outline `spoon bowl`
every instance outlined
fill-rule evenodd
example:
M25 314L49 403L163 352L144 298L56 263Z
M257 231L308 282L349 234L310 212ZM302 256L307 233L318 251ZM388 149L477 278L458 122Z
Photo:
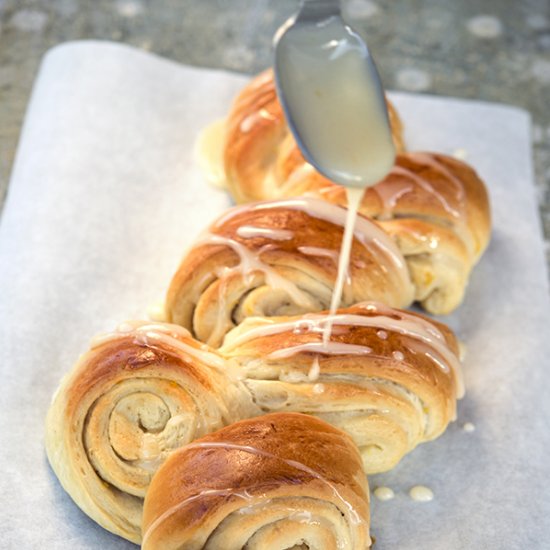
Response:
M277 91L290 128L306 160L328 179L349 187L365 188L378 182L389 172L396 158L383 87L376 67L365 42L341 17L340 3L336 0L304 0L300 11L281 27L275 37L275 75Z

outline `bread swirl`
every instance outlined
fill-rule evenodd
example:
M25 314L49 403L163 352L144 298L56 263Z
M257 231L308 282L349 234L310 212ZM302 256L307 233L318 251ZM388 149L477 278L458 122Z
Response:
M447 314L457 307L462 301L471 271L488 245L490 234L490 210L486 188L473 169L466 164L449 156L430 153L406 153L397 157L395 166L387 177L380 183L366 190L360 209L363 214L377 221L384 230L394 238L405 258L415 287L415 297L427 311L437 314ZM329 202L344 205L346 201L344 189L315 174L309 181L304 180L295 190L287 189L289 196L305 192L317 194Z
M143 550L200 549L250 550L307 548L363 550L370 547L368 488L357 450L348 436L324 422L309 416L289 413L267 415L233 424L180 449L165 462L154 477L144 504Z
M196 338L214 346L220 345L226 332L250 316L288 315L322 310L329 306L337 273L337 267L346 214L344 209L317 199L296 199L252 204L234 208L220 217L189 251L172 280L167 296L166 307L168 320L188 328ZM400 308L410 304L414 292L404 260L392 239L374 223L360 216L357 221L352 249L348 283L344 291L343 304L347 305L366 300L378 300Z
M420 443L438 437L456 415L456 401L464 392L456 338L447 327L420 315L390 308L381 304L363 303L340 311L329 319L325 314L311 314L298 317L267 318L249 318L227 335L220 353L240 365L255 403L264 412L297 411L316 415L349 433L360 448L366 473L381 472L394 467L402 457ZM325 345L323 335L328 319L333 329L330 341Z
M178 447L238 419L253 415L255 410L242 383L230 377L224 359L192 340L187 332L180 326L133 322L121 325L117 332L98 338L63 381L53 400L47 417L46 448L50 463L64 488L82 510L109 531L135 542L140 541L143 498L153 474L165 458Z
M485 186L474 170L465 163L444 154L401 152L397 156L395 166L385 179L366 191L360 209L361 214L376 220L395 239L407 261L415 287L415 299L421 302L425 309L436 314L448 314L461 303L471 270L487 246L490 234L490 208ZM223 148L225 173L229 190L237 202L280 199L285 197L316 196L335 204L346 206L345 190L323 177L306 162L289 130L277 98L271 72L261 75L242 91L228 115ZM389 109L395 136L400 136L400 125L394 111Z

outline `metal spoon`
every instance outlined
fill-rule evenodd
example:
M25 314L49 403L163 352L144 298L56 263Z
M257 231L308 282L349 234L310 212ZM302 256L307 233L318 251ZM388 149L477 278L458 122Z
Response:
M349 187L365 188L376 183L386 175L394 164L395 154L383 88L373 60L365 43L359 35L342 20L339 0L303 0L300 11L286 22L277 32L274 40L275 54L275 72L277 91L290 127L306 160L328 178Z

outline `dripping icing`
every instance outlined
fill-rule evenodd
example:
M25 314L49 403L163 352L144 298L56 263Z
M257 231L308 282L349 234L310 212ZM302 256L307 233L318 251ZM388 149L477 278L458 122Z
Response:
M237 230L237 236L244 238L250 238L261 237L281 241L293 239L294 233L289 230L250 226L240 226Z
M135 344L154 348L162 346L178 350L182 353L220 370L227 371L227 365L222 357L207 349L201 349L189 344L193 341L190 333L185 328L174 324L137 321L129 321L119 325L116 331L99 335L94 338L91 343L91 348L94 349L102 345L121 339L132 337Z
M346 188L348 206L344 232L339 259L337 276L332 296L329 313L333 317L341 303L342 294L348 273L351 250L358 210L364 191L362 188ZM332 323L330 320L326 323L323 335L323 342L325 346L329 343L332 330Z
M310 216L345 228L347 214L346 209L320 199L302 197L244 205L233 208L214 223L213 230L220 229L231 219L246 212L276 209L280 208L301 211ZM383 230L370 220L362 216L358 216L354 227L353 233L360 243L377 256L381 263L396 270L402 286L412 288L407 266L401 252L392 238Z
M386 332L393 332L407 336L418 342L414 350L424 354L446 374L452 373L456 384L456 392L458 399L464 395L464 386L460 361L448 346L444 336L437 327L424 318L402 311L398 311L378 303L365 302L355 306L374 315L363 315L355 313L341 313L333 315L313 314L305 315L296 320L279 322L266 318L252 320L256 325L246 331L246 320L243 328L228 339L222 348L227 352L254 339L266 337L288 331L298 334L305 332L323 336L329 321L332 327L358 326L374 328ZM287 357L302 352L346 354L353 351L357 354L370 353L370 348L354 344L355 348L345 347L352 345L339 342L330 342L331 345L316 341L276 350L269 357L275 359Z

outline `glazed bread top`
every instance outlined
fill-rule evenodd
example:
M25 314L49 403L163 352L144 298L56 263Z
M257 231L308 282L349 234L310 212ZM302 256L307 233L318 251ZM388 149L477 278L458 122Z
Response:
M336 204L346 205L345 190L323 177L304 159L289 129L277 96L271 71L266 71L251 81L242 91L233 104L225 125L224 163L228 188L237 202L245 202L313 194ZM360 210L362 214L381 220L408 218L425 219L445 227L452 227L467 246L471 262L475 263L487 245L490 234L490 212L487 192L483 183L474 170L465 163L444 154L404 152L402 144L402 126L394 107L388 102L391 123L398 153L394 168L384 180L366 191Z
M381 386L403 389L407 395L415 394L419 398L425 418L421 432L416 439L420 441L437 437L456 416L456 399L463 396L464 391L457 339L448 327L422 315L370 302L338 310L337 315L315 314L267 319L250 318L228 334L220 351L226 358L232 358L238 362L248 379L279 380L283 371L288 378L289 369L307 381L322 383L325 391L319 396L317 405L309 411L335 410L331 403L352 404L361 395L362 390L351 391L349 384L362 388ZM324 330L329 319L332 325L332 333L328 342L323 341ZM315 379L311 376L312 368L317 371Z
M302 530L301 538L306 538L308 530L314 525L320 505L337 511L338 524L344 518L347 533L340 534L342 540L354 541L348 548L364 549L371 545L368 535L369 513L368 488L357 449L349 437L341 431L314 417L291 413L278 413L238 422L200 439L173 454L157 472L145 499L143 530L143 548L217 548L213 541L217 536L229 543L233 516L240 518L236 537L250 531L245 537L247 541L262 535L272 521L272 514L277 513L276 523L282 523L277 539L286 539L285 530ZM277 542L272 548L289 548ZM242 547L231 539L232 547ZM312 522L307 521L308 511Z
M337 274L338 261L346 217L346 209L319 199L297 198L238 206L226 212L203 233L185 257L172 280L167 296L166 307L168 319L189 329L195 337L215 346L219 346L226 332L249 316L256 315L266 316L304 313L328 308ZM411 303L414 291L405 261L394 240L373 221L359 215L355 228L348 281L343 293L343 304L347 305L366 300L383 301L392 306L403 307Z

